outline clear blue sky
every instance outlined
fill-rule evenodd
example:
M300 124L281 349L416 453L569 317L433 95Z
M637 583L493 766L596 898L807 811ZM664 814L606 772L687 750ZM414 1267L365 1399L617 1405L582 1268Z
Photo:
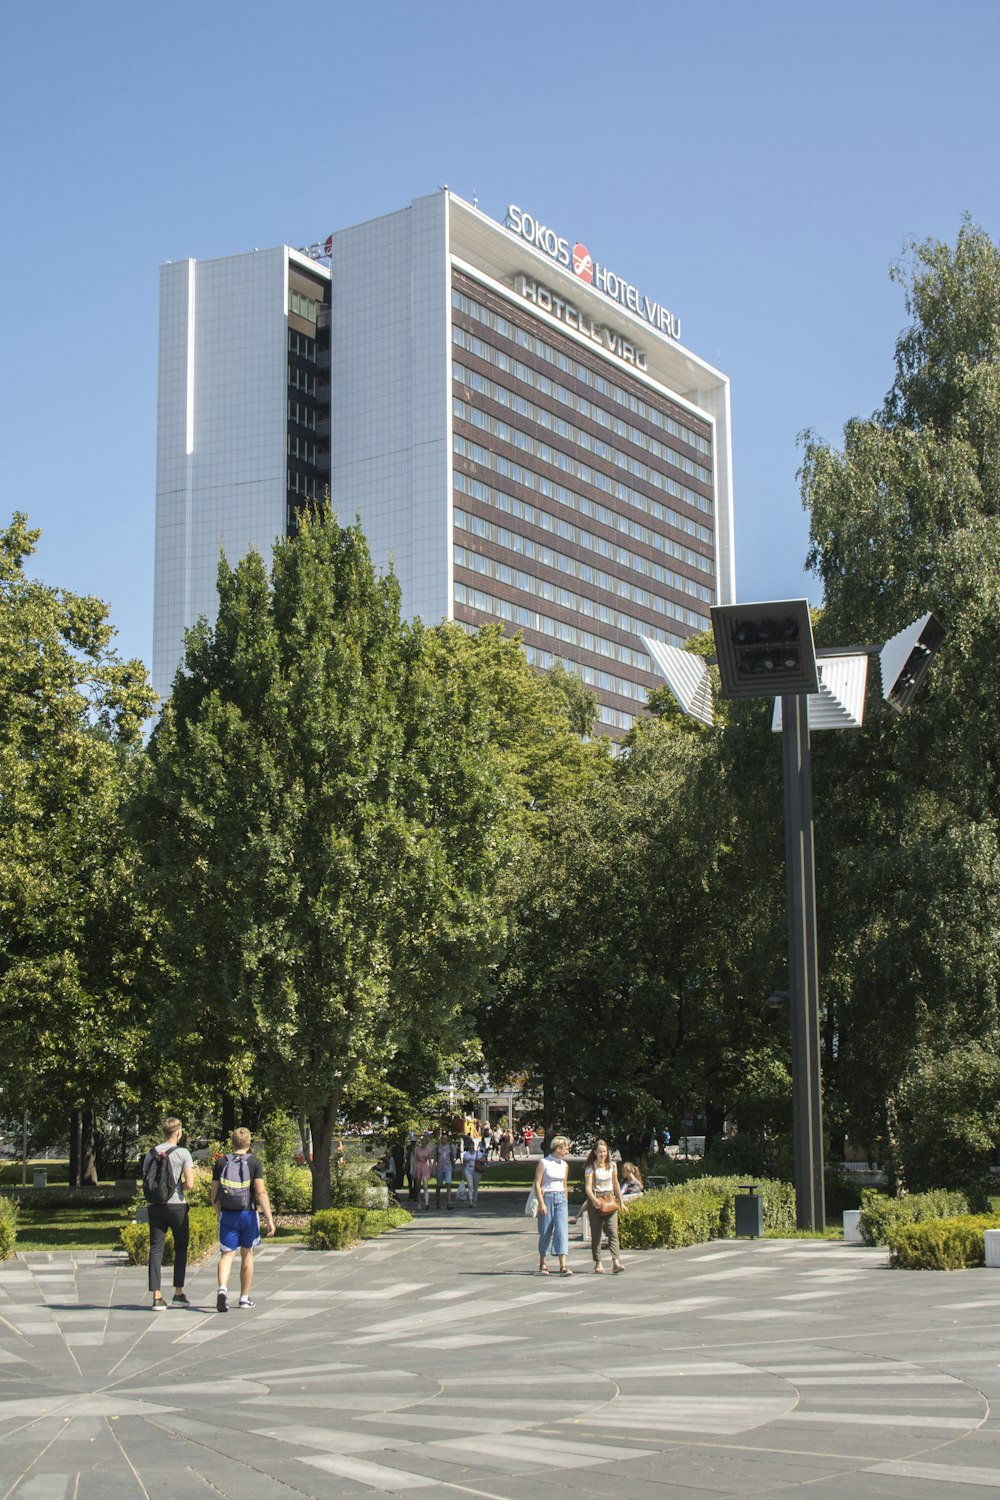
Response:
M731 376L739 597L819 596L803 569L808 532L797 494L798 433L807 426L836 442L847 418L872 412L890 383L894 340L906 321L901 290L887 279L909 236L954 240L964 211L999 239L1000 7L995 0L839 0L835 3L725 0L711 8L643 0L573 4L436 0L290 8L260 1L6 4L0 19L0 107L5 153L2 252L2 519L23 508L44 531L35 571L48 582L107 599L124 655L151 656L158 266L162 261L322 239L329 231L394 209L444 183L500 220L509 201L519 203L682 316L682 342Z

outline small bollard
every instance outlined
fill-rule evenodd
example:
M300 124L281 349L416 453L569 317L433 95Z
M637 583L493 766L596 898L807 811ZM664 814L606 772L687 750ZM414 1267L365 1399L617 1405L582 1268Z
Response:
M1000 1268L1000 1229L992 1229L984 1231L985 1252L984 1261L985 1267Z
M743 1186L735 1198L735 1236L740 1237L749 1237L754 1238L763 1236L763 1199L758 1194L756 1184Z
M35 1168L33 1171L33 1188L38 1190L47 1188L47 1169L41 1168Z
M862 1237L859 1226L860 1210L845 1210L843 1214L843 1238L845 1242L862 1243Z

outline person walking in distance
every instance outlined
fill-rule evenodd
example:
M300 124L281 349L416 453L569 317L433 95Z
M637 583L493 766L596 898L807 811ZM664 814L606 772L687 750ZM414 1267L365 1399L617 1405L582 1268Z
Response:
M152 1310L158 1312L166 1308L161 1292L162 1264L167 1230L172 1231L174 1241L173 1290L172 1307L190 1306L185 1293L185 1282L189 1241L189 1210L185 1198L185 1189L190 1190L194 1187L193 1159L189 1151L180 1144L182 1124L175 1116L162 1120L163 1141L148 1151L142 1163L142 1185L148 1208L150 1243L148 1270L148 1286L153 1295Z
M436 1149L435 1173L436 1177L436 1207L440 1209L442 1185L446 1186L446 1206L448 1211L452 1211L452 1183L454 1160L454 1152L449 1132L442 1130Z
M548 1276L547 1256L550 1252L557 1256L561 1274L568 1277L573 1274L568 1265L568 1200L567 1196L568 1160L571 1144L567 1136L557 1135L551 1140L549 1152L539 1160L534 1179L534 1191L538 1205L539 1273Z
M587 1211L590 1223L590 1238L595 1273L604 1274L601 1253L602 1234L606 1233L612 1258L613 1272L618 1273L624 1270L621 1260L618 1230L618 1212L628 1212L622 1198L616 1166L611 1159L609 1148L604 1139L598 1139L593 1146L585 1163L584 1181Z
M424 1132L420 1141L413 1149L413 1173L419 1195L425 1211L429 1210L429 1182L432 1164L436 1159L436 1149L430 1132Z
M250 1152L251 1136L248 1129L241 1127L232 1132L232 1151L215 1162L210 1199L219 1216L220 1257L218 1271L217 1312L228 1312L228 1280L236 1249L241 1251L239 1308L252 1308L255 1304L250 1294L254 1270L253 1253L260 1241L259 1209L265 1214L266 1233L273 1236L275 1228L271 1207L264 1183L263 1164Z
M464 1136L462 1156L463 1182L470 1207L475 1207L478 1201L479 1175L476 1170L478 1158L478 1144L471 1134Z

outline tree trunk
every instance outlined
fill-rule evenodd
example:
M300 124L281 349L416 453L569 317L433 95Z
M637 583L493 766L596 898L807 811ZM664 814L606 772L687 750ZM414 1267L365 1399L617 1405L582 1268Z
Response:
M80 1187L81 1182L81 1111L77 1109L72 1109L70 1116L68 1184L70 1188Z
M230 1093L223 1093L221 1103L221 1114L223 1143L227 1145L232 1132L236 1127L236 1101Z
M889 1094L886 1099L885 1117L886 1159L884 1164L892 1197L904 1197L908 1191L903 1167L899 1151L897 1126L898 1122L895 1094Z
M80 1113L81 1118L80 1131L80 1187L95 1187L99 1184L96 1161L96 1138L94 1113L91 1107L85 1107Z
M108 1131L102 1130L95 1125L94 1132L94 1157L97 1176L98 1181L107 1179L113 1175L112 1170L111 1139Z
M331 1151L334 1125L339 1101L335 1099L328 1102L326 1109L309 1113L309 1124L312 1141L312 1212L331 1207Z
M550 1074L546 1073L543 1078L542 1088L543 1102L543 1131L546 1137L553 1131L555 1120L555 1091L553 1082Z
M723 1134L726 1116L724 1109L708 1101L705 1106L705 1152L707 1153L712 1142Z
M311 1157L311 1146L310 1135L305 1111L300 1111L298 1117L298 1127L300 1136L302 1160L304 1165L308 1165Z

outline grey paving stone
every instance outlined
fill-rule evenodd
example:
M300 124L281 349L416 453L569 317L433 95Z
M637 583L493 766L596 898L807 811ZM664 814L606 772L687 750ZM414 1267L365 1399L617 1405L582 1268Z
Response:
M1000 1389L987 1284L980 1272L913 1276L882 1271L877 1252L795 1242L730 1243L669 1254L629 1255L625 1278L594 1278L578 1244L570 1255L580 1274L568 1281L533 1276L534 1238L524 1219L484 1210L435 1226L433 1214L389 1239L340 1256L268 1249L259 1259L253 1314L214 1314L211 1265L188 1282L207 1312L150 1314L141 1274L95 1259L82 1266L43 1260L11 1277L0 1272L0 1465L56 1487L70 1470L83 1500L141 1494L122 1447L151 1495L268 1497L479 1494L530 1500L536 1495L680 1500L708 1494L784 1495L812 1489L831 1500L886 1496L983 1492L983 1476L999 1470L1000 1425L981 1425L988 1394Z

